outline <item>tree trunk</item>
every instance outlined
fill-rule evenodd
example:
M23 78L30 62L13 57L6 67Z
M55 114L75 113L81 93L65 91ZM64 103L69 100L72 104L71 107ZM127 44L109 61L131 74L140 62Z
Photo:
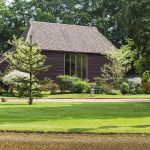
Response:
M33 101L32 94L32 73L30 73L30 80L29 93L29 103L28 101L29 105L32 105Z

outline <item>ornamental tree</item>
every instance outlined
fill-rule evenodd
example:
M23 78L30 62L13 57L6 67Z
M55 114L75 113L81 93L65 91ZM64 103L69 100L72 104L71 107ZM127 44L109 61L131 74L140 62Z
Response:
M28 42L24 42L22 38L18 39L14 38L12 42L10 42L15 48L16 46L16 51L12 52L9 52L6 56L9 63L12 69L15 69L22 72L29 74L28 87L29 93L28 91L29 102L28 100L29 105L32 105L33 101L33 86L35 82L38 82L38 80L36 80L36 76L39 72L44 71L45 71L51 66L46 66L44 65L46 58L46 56L41 54L41 50L38 46L38 44L32 42L32 36L30 36L30 40Z
M118 80L124 77L125 74L131 69L131 65L133 60L134 53L135 52L131 51L132 43L133 45L132 41L129 41L129 44L122 47L121 48L121 49L110 51L105 54L106 57L109 61L109 63L105 64L101 69L102 74L101 74L103 78L110 80L112 80L115 86L117 87L118 83Z

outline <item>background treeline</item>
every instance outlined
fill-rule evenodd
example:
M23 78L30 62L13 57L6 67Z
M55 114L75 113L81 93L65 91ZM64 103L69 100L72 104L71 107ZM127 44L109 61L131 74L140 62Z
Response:
M133 65L133 69L134 73L142 74L146 70L150 70L150 0L88 0L15 0L11 3L6 2L6 0L0 0L0 54L8 50L10 46L7 41L12 38L14 33L18 38L25 29L30 20L43 21L52 22L56 22L70 24L86 25L97 26L100 32L104 35L118 48L126 43L127 38L133 39L134 43L133 49L136 49L134 61Z

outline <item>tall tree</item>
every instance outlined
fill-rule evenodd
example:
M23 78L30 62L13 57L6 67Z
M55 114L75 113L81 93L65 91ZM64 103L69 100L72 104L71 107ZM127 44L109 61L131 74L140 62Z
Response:
M50 66L44 66L44 63L47 57L41 54L41 50L36 43L33 43L32 38L31 36L29 42L25 42L21 39L17 40L15 37L11 44L16 47L16 49L15 53L11 53L7 55L7 59L10 64L10 65L12 68L22 72L28 73L29 75L29 105L32 105L33 99L33 84L36 80L35 79L37 74L42 71L46 71Z
M0 55L1 57L2 53L6 51L9 47L9 44L8 46L7 41L11 35L12 32L10 28L9 27L10 23L9 19L9 15L10 13L8 8L6 4L6 1L4 0L0 0Z
M117 21L120 22L120 26L122 27L122 32L123 32L125 36L134 40L135 46L137 50L136 60L137 60L135 64L138 73L143 73L145 69L146 70L150 70L150 29L150 0L135 0L129 1L131 0L126 0L125 3L124 8L121 10L119 15L118 16L119 20Z

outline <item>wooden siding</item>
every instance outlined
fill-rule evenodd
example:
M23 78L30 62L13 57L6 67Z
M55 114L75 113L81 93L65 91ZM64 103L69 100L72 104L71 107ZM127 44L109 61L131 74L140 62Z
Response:
M64 52L45 51L45 49L42 53L47 57L45 64L48 65L52 65L47 72L43 72L38 74L38 78L40 79L44 79L45 77L50 78L53 80L55 80L58 75L63 75L64 73ZM88 79L92 82L94 77L100 76L100 68L107 62L108 62L104 56L99 54L88 54ZM8 65L9 64L5 61L1 62L3 63L0 63L0 71L3 72Z
M0 63L0 72L4 72L8 65L8 63L5 59L4 61Z
M88 54L88 79L91 81L95 80L94 79L94 77L96 77L100 76L100 69L104 64L108 62L108 61L103 55L99 54Z
M62 52L53 52L53 51L51 52L47 51L43 51L42 54L46 55L47 59L46 60L45 65L52 65L47 72L45 72L39 73L38 77L41 79L44 79L45 77L50 78L53 80L56 79L57 76L59 75L63 75L64 73L64 53Z

